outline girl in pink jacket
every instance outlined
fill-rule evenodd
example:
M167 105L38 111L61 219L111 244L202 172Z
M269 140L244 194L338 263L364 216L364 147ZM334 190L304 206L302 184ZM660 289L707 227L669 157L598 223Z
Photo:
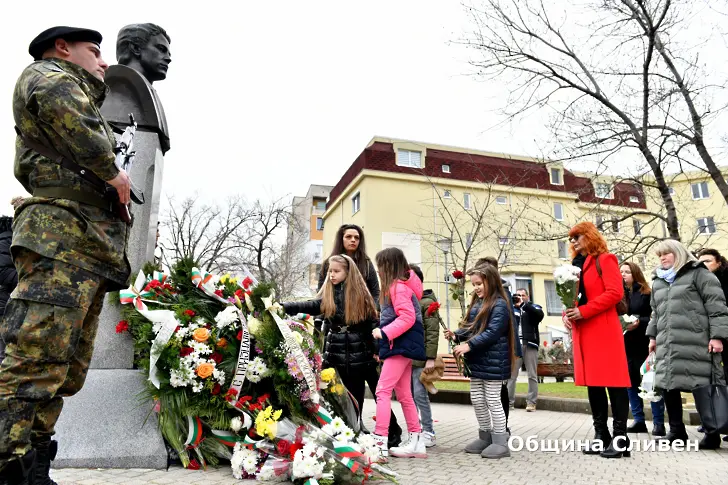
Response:
M426 360L424 337L424 330L419 302L423 292L422 283L411 269L402 251L397 248L389 248L379 252L375 257L383 289L380 295L381 314L379 328L373 329L373 336L379 340L379 357L383 364L381 374L377 388L376 424L374 437L385 461L389 451L395 457L426 458L426 447L422 437L418 413L411 391L412 360ZM408 435L399 446L387 450L387 437L391 408L391 396L394 389L402 408L408 428Z

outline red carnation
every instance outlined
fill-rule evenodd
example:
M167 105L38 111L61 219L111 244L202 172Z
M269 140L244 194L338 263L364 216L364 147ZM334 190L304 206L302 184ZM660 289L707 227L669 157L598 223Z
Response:
M184 347L180 349L180 357L185 357L193 353L194 351L194 349L190 347Z
M179 331L181 327L179 326L178 325L175 329L174 333L178 332Z
M242 285L246 290L253 284L253 279L248 276L243 280Z
M195 459L192 459L189 464L188 467L188 469L195 470L200 470L201 466L199 462Z
M437 302L432 302L428 307L426 311L426 316L430 316L439 310L440 306L441 305Z
M210 359L214 361L215 363L219 365L222 362L223 358L222 354L221 354L218 352L214 352L210 355Z
M248 395L241 397L238 402L241 404L245 404L245 403L253 400L252 396Z
M270 398L270 394L266 393L265 393L258 398L257 402L262 404Z
M226 392L225 397L226 401L231 402L236 398L238 393L234 388L231 388Z
M452 272L452 276L457 279L461 279L464 277L464 273L460 270L456 270Z
M121 320L123 321L119 321L116 327L116 333L122 333L129 330L129 323L125 320Z
M259 404L256 403L249 405L249 410L253 411L258 410L262 410L262 406Z
M245 295L242 289L238 288L234 293L241 301L244 300Z
M237 340L241 341L243 337L243 335L242 330L240 330L237 335L237 337L236 335Z
M194 317L196 314L196 312L188 309L184 311L184 315L190 317Z
M220 384L216 383L215 383L212 389L211 394L213 395L217 395L221 392L221 388Z
M223 297L223 291L218 289L219 290L215 290L215 295L219 297Z

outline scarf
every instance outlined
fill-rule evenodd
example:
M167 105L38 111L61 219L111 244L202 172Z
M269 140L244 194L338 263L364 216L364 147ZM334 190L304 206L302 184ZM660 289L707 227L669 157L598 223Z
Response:
M674 267L667 269L663 269L658 267L656 270L656 275L660 278L664 279L667 283L671 285L674 281L676 277L676 273Z
M586 260L586 256L581 254L577 254L572 261L572 265L582 269L582 272L579 279L579 286L578 291L580 295L579 300L579 306L586 305L587 301L584 284L583 271L584 264Z

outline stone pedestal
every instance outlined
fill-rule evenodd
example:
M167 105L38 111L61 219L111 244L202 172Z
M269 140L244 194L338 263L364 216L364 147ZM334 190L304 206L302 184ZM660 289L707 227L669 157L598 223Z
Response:
M59 450L53 467L154 468L166 468L167 454L155 414L148 413L153 403L140 401L139 394L144 388L145 375L133 368L133 343L128 334L116 334L115 328L121 316L118 298L114 302L107 296L100 318L94 352L85 386L77 395L65 400L63 411L56 427ZM146 262L153 261L161 190L164 154L169 148L169 136L164 112L155 90L137 71L122 65L114 65L107 70L106 81L111 90L101 110L106 120L123 128L129 121L129 113L133 114L138 126L134 140L135 159L130 175L135 185L144 191L145 205L131 205L134 222L129 239L128 255L132 271L132 280Z

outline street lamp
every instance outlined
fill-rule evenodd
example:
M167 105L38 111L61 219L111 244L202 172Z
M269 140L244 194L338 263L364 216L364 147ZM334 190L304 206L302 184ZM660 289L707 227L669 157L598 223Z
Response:
M449 286L450 276L448 268L448 254L450 253L452 245L452 238L444 238L437 241L438 247L442 250L444 254L445 266L445 276L446 292L445 296L446 304L446 315L447 327L450 331L450 315L449 292ZM452 350L452 344L451 340L448 340L448 352L450 353Z

